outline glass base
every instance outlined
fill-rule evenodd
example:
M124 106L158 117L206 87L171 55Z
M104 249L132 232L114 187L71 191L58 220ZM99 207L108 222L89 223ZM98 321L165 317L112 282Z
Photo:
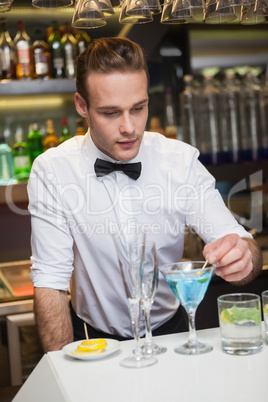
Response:
M213 350L213 347L210 345L197 341L194 343L188 342L185 344L177 347L173 350L177 353L187 355L197 355L205 353L207 353Z
M120 360L120 365L124 367L131 368L141 368L149 366L156 364L158 360L155 357L151 356L143 356L139 358L138 358L134 356L133 357L129 357L124 359L121 361Z
M263 350L263 343L261 342L247 342L249 343L243 342L239 342L241 343L235 342L223 342L222 345L222 349L225 353L233 355L241 355L241 356L245 355L249 355L253 354L258 353Z
M146 341L141 348L141 351L143 355L147 356L154 355L158 355L166 352L167 350L167 348L162 346L160 346L154 343L155 342L150 343L146 343Z

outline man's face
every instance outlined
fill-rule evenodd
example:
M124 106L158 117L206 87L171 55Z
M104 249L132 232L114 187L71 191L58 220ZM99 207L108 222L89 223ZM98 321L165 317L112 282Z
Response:
M97 73L90 73L87 82L87 89L89 96L89 109L84 108L85 116L89 124L91 136L94 143L98 149L115 160L122 161L128 161L134 158L138 153L143 136L148 116L148 107L147 78L144 70L139 72L113 73L109 74Z

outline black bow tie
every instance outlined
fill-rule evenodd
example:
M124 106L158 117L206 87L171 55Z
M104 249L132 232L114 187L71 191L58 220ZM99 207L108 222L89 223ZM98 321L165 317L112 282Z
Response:
M94 167L97 177L101 177L110 173L114 171L122 171L129 177L135 180L137 180L139 177L141 173L141 162L136 163L132 163L122 164L109 162L98 158L97 157Z

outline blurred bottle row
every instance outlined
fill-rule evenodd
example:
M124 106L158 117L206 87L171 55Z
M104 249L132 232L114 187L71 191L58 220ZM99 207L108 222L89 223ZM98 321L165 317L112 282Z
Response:
M17 25L17 33L12 41L9 33L7 20L1 17L0 24L0 79L30 79L71 78L75 78L75 62L76 56L82 53L86 48L90 42L90 38L86 32L75 30L67 24L58 28L57 22L53 21L51 26L47 28L45 33L38 29L35 31L34 38L30 38L25 29L24 22L20 20Z
M174 95L170 86L166 86L163 95L164 95L163 100L163 113L162 120L160 115L154 112L152 113L152 117L150 117L149 125L148 129L149 131L161 133L170 139L180 139L179 120L178 111L174 99ZM162 101L159 102L162 104Z
M180 110L183 138L187 142L199 149L201 161L207 165L211 164L234 163L242 161L256 161L268 158L268 71L260 78L256 76L250 71L240 77L231 70L227 71L223 79L216 79L211 76L204 77L201 85L190 74L184 77L185 90L180 94Z
M22 129L18 127L15 134L15 142L11 148L7 143L4 135L0 136L0 185L16 183L16 182L28 180L32 164L35 158L50 148L55 147L72 137L69 127L67 117L63 117L61 120L61 133L60 137L57 136L54 128L54 124L53 120L49 119L46 122L46 127L45 134L42 134L38 124L34 123L30 125L28 134L25 140ZM75 135L84 135L86 130L83 118L77 118L76 123L76 130Z

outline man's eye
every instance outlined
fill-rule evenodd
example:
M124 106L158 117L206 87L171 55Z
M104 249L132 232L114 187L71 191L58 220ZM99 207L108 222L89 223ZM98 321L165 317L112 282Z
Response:
M143 106L139 107L137 107L131 110L135 111L133 112L138 112L142 110L143 110Z
M118 113L114 111L110 111L112 112L104 112L103 114L108 117L113 116L114 116Z

